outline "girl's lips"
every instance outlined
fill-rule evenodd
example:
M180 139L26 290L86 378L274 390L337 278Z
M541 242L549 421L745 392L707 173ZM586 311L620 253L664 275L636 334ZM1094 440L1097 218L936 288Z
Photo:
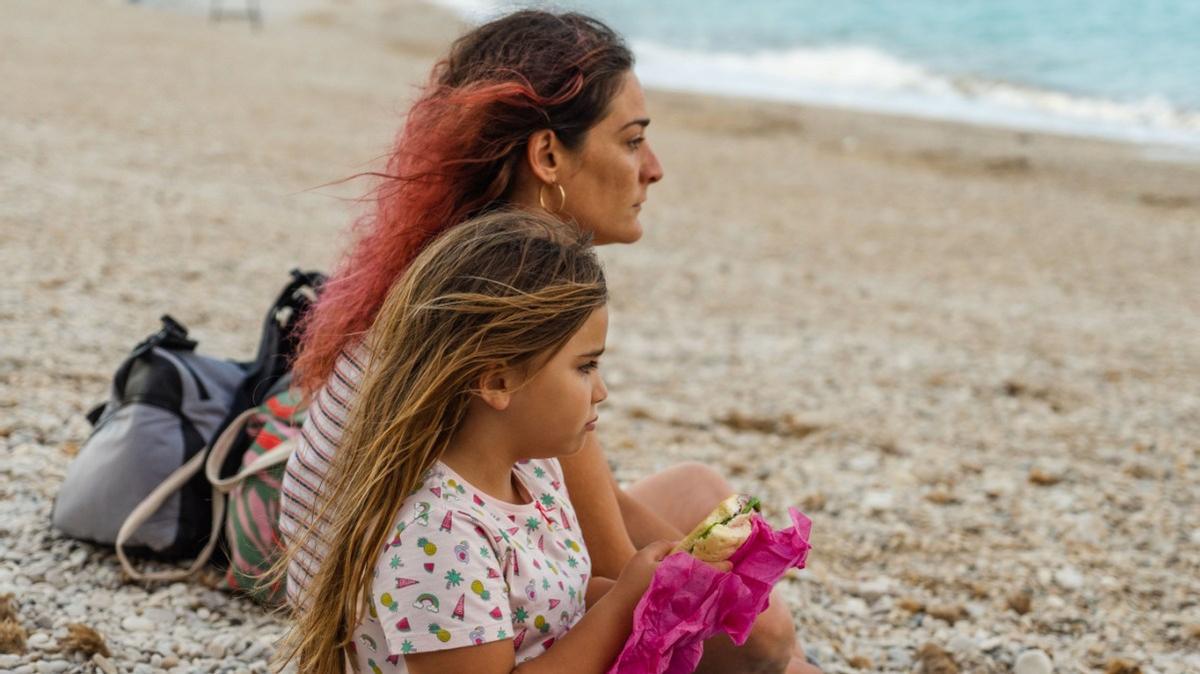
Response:
M585 426L586 431L593 431L595 428L598 420L598 416L590 420Z

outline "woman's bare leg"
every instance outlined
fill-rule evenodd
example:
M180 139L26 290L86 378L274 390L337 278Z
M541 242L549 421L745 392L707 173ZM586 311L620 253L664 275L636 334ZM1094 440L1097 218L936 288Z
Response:
M704 656L697 671L714 673L761 672L792 674L819 674L819 670L808 663L801 647L796 641L794 624L788 607L778 591L773 591L769 607L759 616L747 641L742 647L735 646L728 636L722 634L705 641ZM627 495L667 522L683 536L711 512L717 503L735 492L721 475L706 465L698 463L682 463L642 479L625 490ZM661 529L658 523L648 524L637 518L626 517L625 523L634 545L639 548L661 537Z

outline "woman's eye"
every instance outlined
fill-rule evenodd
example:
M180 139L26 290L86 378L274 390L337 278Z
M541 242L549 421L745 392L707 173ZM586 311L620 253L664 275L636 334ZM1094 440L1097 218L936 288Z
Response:
M598 361L593 360L579 367L580 372L587 374L597 369L598 367Z
M631 149L636 150L640 148L645 139L644 137L639 137L632 140L627 143Z

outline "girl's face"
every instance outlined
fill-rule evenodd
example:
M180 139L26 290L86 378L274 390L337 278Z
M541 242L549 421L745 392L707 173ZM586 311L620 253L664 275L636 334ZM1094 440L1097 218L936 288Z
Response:
M582 145L577 150L564 153L564 168L559 175L559 181L566 193L565 214L593 233L596 243L633 243L642 236L642 228L639 219L641 208L647 197L648 187L663 178L663 169L645 137L649 121L642 89L635 75L631 72L626 74L624 84L611 102L608 114L585 135ZM560 199L557 189L546 188L547 207L554 210Z
M523 444L522 453L532 458L547 458L571 454L581 449L586 435L594 430L597 420L597 406L607 398L607 390L599 371L599 359L605 348L608 317L606 307L595 309L576 333L522 386L514 392L506 412L516 435Z

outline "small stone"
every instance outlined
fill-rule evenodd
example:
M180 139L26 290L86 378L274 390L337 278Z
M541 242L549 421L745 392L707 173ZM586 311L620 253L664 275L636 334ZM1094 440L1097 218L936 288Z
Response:
M14 654L4 654L0 656L0 670L9 670L17 666L21 661L21 657Z
M179 664L179 659L173 655L169 655L162 658L160 663L161 667L167 669L171 669Z
M1062 477L1047 472L1037 468L1035 468L1030 471L1028 479L1030 483L1039 486L1052 486L1057 484L1062 481Z
M1024 590L1010 594L1006 599L1008 607L1019 615L1023 615L1028 614L1032 607L1032 594L1028 591Z
M52 638L48 634L39 632L28 637L27 644L29 647L41 650L45 650L53 647L54 645Z
M950 654L933 643L927 643L917 652L917 671L921 674L958 674L959 670Z
M881 596L888 594L891 588L891 584L887 578L879 577L862 583L852 590L857 595L872 602L876 600Z
M924 602L911 597L902 597L896 604L897 607L910 613L916 613L924 611L925 607Z
M1114 658L1108 661L1104 674L1140 674L1143 672L1136 663L1122 658Z
M892 647L886 653L888 666L892 669L903 670L908 670L912 663L912 657L908 650L900 647Z
M801 504L805 511L811 513L823 510L827 502L826 496L820 492L814 492L807 495L802 499Z
M865 509L872 512L881 512L891 509L893 504L893 496L890 492L882 491L872 491L865 494L862 499L862 504Z
M842 614L854 616L864 616L869 613L869 609L866 603L861 599L857 597L849 597L838 605L835 610Z
M855 669L866 670L872 669L873 665L872 661L866 657L859 654L848 659L848 664Z
M973 639L963 634L956 634L947 645L947 650L952 653L958 656L963 656L973 653L978 647L977 642Z
M207 643L204 649L205 654L214 659L220 660L224 658L227 649L225 645L214 641Z
M71 663L61 660L54 660L50 661L44 660L36 663L35 670L42 674L60 674L70 669Z
M1053 664L1049 656L1043 651L1036 649L1032 649L1024 652L1019 655L1014 666L1013 674L1051 674L1054 670Z
M1084 583L1084 578L1080 572L1074 568L1068 566L1060 569L1054 573L1054 582L1064 589L1073 591L1081 588Z
M937 505L950 505L957 504L961 501L952 493L944 490L934 490L925 495L926 500Z
M155 623L148 619L138 616L129 616L122 620L121 626L125 631L142 632L148 632L155 629Z
M943 620L952 625L956 622L967 618L968 614L964 606L956 604L954 605L937 605L927 607L926 613L932 617Z

